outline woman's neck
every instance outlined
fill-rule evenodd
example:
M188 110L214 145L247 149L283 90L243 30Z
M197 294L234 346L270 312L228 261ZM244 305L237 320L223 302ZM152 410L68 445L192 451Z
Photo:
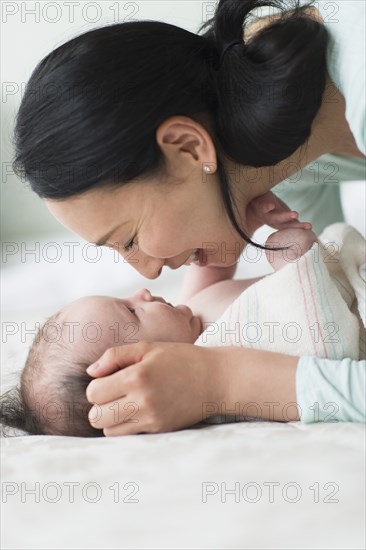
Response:
M338 89L327 73L326 78L326 87L323 96L322 104L312 126L312 132L315 145L315 149L314 154L320 153L323 154L329 153L339 155L346 155L357 158L366 158L364 154L359 150L346 118L346 104L344 96Z

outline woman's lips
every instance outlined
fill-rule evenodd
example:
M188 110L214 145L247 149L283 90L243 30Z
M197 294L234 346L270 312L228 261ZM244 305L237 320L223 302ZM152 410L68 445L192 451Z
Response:
M206 250L198 248L191 253L191 254L183 265L188 265L195 264L193 265L203 266L207 265L207 254Z
M195 262L196 259L197 261L199 250L200 249L195 249L190 255L186 261L185 261L183 265L190 265L190 264Z
M196 265L200 266L200 267L208 265L207 264L207 254L206 250L202 249L197 249L198 253L196 259L192 262Z

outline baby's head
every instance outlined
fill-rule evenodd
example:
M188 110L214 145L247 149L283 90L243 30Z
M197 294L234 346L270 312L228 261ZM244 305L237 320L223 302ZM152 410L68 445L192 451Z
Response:
M88 413L92 406L86 399L86 387L92 379L86 372L86 368L100 357L106 349L143 340L194 343L202 331L201 320L185 305L172 306L162 298L152 296L148 290L141 289L126 300L104 296L90 296L81 298L67 305L46 321L37 334L31 346L20 379L20 385L10 390L1 396L0 419L3 424L34 434L63 435L92 437L103 436L103 432L92 427L88 419Z

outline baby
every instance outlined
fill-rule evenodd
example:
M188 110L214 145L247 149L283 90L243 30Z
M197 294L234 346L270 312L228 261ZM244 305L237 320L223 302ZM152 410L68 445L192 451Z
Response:
M13 388L1 396L0 417L2 424L36 434L83 436L103 436L103 432L92 427L88 419L88 413L92 405L86 399L86 387L92 379L86 372L86 368L100 357L107 348L144 340L195 343L206 328L220 317L235 299L263 277L246 280L221 280L188 297L185 305L174 306L160 297L155 297L146 289L139 290L130 297L125 299L103 296L87 296L68 304L47 320L38 332L31 346L20 380L20 387ZM266 245L274 247L289 247L284 251L266 251L267 257L275 271L305 254L317 240L312 230L292 228L274 232L268 239ZM192 265L189 270L201 270L196 266Z

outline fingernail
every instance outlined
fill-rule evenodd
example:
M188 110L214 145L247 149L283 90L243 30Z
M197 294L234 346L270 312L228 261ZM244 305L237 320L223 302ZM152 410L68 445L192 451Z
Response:
M100 363L98 362L96 362L92 364L86 369L86 372L91 373L96 371L100 367Z

